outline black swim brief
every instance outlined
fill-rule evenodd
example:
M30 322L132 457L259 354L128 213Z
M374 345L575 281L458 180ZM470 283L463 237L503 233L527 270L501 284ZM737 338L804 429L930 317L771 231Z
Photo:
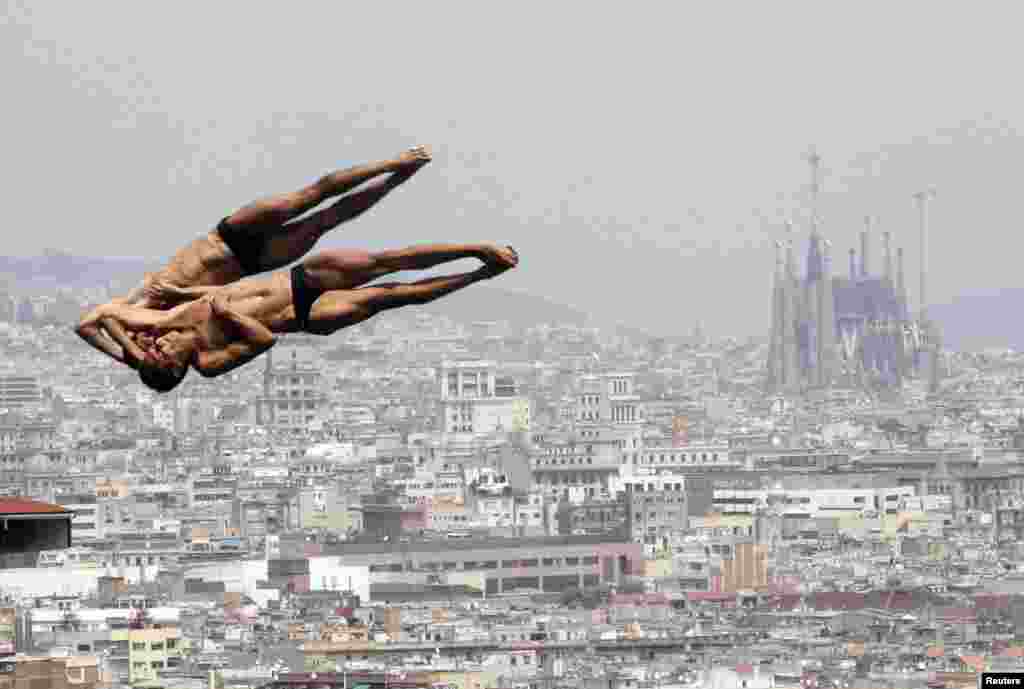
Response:
M307 333L312 306L323 292L308 285L306 269L300 264L293 267L291 271L292 298L299 330Z
M227 216L218 225L216 229L220 236L239 262L244 272L248 275L258 274L264 270L261 261L265 243L263 236L259 233L234 227L228 224Z

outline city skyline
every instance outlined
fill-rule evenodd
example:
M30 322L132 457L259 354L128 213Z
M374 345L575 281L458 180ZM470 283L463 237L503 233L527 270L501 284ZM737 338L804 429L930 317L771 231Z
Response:
M314 22L246 6L245 32L238 32L231 2L209 12L198 29L188 12L122 10L129 33L59 4L10 2L9 20L0 27L3 56L21 77L9 84L4 185L14 191L6 222L26 230L8 235L4 253L29 255L52 246L78 253L163 257L250 199L299 187L321 171L394 153L419 142L435 146L435 168L324 246L390 247L425 241L495 241L519 247L524 265L507 285L597 313L631 313L635 327L653 329L667 320L650 298L669 278L687 306L677 332L687 332L698 319L714 332L740 332L755 319L766 322L757 294L771 282L771 245L783 220L798 214L805 201L803 150L814 143L825 160L821 200L822 231L838 246L854 243L862 215L875 215L903 246L916 221L910 194L932 184L944 192L934 207L932 300L940 304L968 291L1020 287L1014 256L1021 251L1014 193L1024 146L1018 131L1024 105L1010 84L1019 49L1006 23L925 3L904 3L883 13L794 3L748 6L742 23L722 8L663 8L642 16L624 8L554 9L523 3L486 18L475 11L411 9L397 25L370 5L343 13L325 7ZM580 262L599 280L568 279ZM245 60L222 57L225 34ZM190 34L189 60L181 57L176 36ZM379 33L393 40L384 52L372 41ZM289 49L264 50L262 35ZM510 29L500 37L482 28L499 25ZM299 43L280 43L283 34L305 37ZM521 50L522 35L532 35L530 50ZM947 50L968 40L971 50ZM715 284L715 300L700 298ZM559 37L574 36L571 50Z
M52 0L0 0L0 59L14 76L4 82L1 183L6 191L0 252L0 689L969 689L1024 669L1024 335L1018 193L1024 156L1019 3L628 3L71 3Z

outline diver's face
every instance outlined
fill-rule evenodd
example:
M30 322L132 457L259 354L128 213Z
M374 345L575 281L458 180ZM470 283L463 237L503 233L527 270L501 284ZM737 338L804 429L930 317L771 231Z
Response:
M135 342L144 350L152 349L155 345L156 340L151 333L143 332L135 335Z
M149 332L139 332L134 335L134 339L139 346L146 354L146 363L152 366L161 367L174 363L163 337L157 337Z
M180 337L178 333L173 332L169 332L155 339L151 350L163 363L181 363L182 356L189 351L189 343L187 339Z

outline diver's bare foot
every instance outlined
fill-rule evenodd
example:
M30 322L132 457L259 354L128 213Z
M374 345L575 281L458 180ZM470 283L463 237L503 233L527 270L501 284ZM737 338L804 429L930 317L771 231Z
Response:
M518 254L511 246L482 245L480 258L489 266L506 270L514 268L518 263Z
M514 266L506 263L488 262L479 268L476 273L480 279L491 279L500 275L512 269Z
M418 168L428 163L432 160L432 156L430 150L427 146L418 146L404 152L397 157L399 162L404 168L405 166Z

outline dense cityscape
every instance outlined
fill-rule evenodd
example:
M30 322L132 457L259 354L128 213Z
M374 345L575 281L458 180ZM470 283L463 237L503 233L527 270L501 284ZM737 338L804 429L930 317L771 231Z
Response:
M753 2L727 3L116 3L0 0L0 51L5 69L0 181L4 194L0 264L0 689L1024 689L1024 342L1020 184L1024 146L1020 4Z
M647 688L696 687L975 687L979 672L1022 667L1024 493L1024 357L1012 351L944 352L911 332L894 347L851 345L851 333L878 338L880 318L835 296L836 347L820 360L808 354L807 303L787 327L784 309L821 290L819 241L812 232L806 279L795 274L792 248L777 275L769 337L744 341L694 331L690 337L661 338L578 324L550 323L522 329L501 320L458 322L435 312L396 312L327 338L288 336L262 358L215 382L193 376L167 396L151 393L134 375L83 346L67 323L110 290L7 295L0 302L0 481L3 516L0 639L6 686L269 687ZM858 268L831 281L837 292L897 293L904 289L890 265L879 279ZM909 320L905 295L889 313Z

